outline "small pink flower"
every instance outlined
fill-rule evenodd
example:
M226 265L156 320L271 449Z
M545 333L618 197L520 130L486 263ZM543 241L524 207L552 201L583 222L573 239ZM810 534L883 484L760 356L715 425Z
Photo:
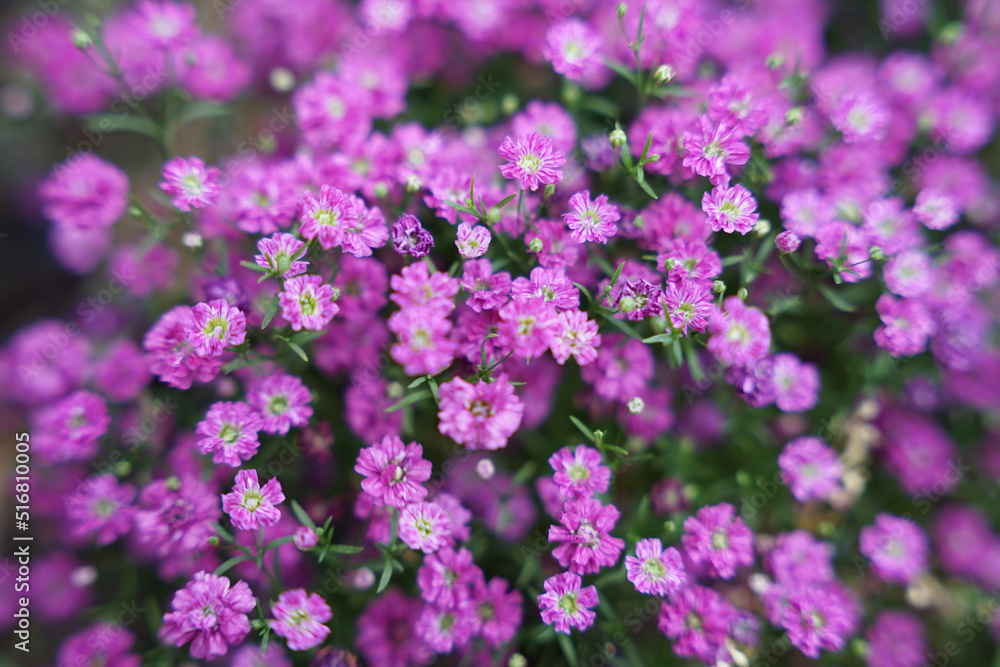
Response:
M601 344L601 337L597 323L589 319L586 313L576 310L570 310L559 313L558 318L558 326L550 344L550 348L556 361L561 365L572 355L580 366L586 365L597 359L597 349Z
M609 489L611 471L604 463L599 451L580 444L572 452L569 447L564 447L552 455L548 461L554 472L553 481L566 499L576 499L590 497L597 493L603 493Z
M221 355L226 348L240 345L244 342L246 334L246 321L244 313L237 308L231 306L223 299L216 299L208 303L200 303L192 308L193 320L187 333L188 339L198 355L202 357L216 357Z
M248 585L242 580L231 586L228 578L201 571L182 589L176 592L171 603L171 611L165 614L158 634L161 641L179 647L190 642L190 655L197 659L211 659L225 654L229 646L239 644L251 630L248 615L255 607L254 597Z
M461 256L465 259L474 259L480 257L487 252L492 237L489 231L486 227L480 226L473 227L468 224L463 222L458 225L456 245Z
M499 311L501 322L498 327L499 342L507 349L513 349L515 356L524 359L531 359L541 356L549 347L557 332L558 322L556 309L541 296L533 297L519 296L513 299Z
M599 195L595 200L591 200L589 190L584 190L573 195L568 202L572 211L563 215L571 232L571 238L578 243L591 242L606 244L609 238L617 234L617 228L615 224L621 217L617 207L609 203L607 195Z
M378 504L384 504L401 509L426 497L428 492L422 484L431 477L432 464L422 458L423 449L421 445L415 442L405 445L398 436L387 436L380 442L361 449L354 470L366 478L361 484L362 490Z
M744 302L737 297L729 297L723 303L724 310L715 310L710 319L709 326L712 335L708 343L708 351L719 360L731 366L742 367L751 367L767 355L771 337L767 317L758 309L746 306Z
M221 174L220 170L214 167L206 167L204 162L196 157L177 157L168 161L163 168L163 181L159 184L159 188L171 196L173 205L180 210L187 212L191 210L204 208L214 203L218 198L221 188L219 181Z
M572 572L582 574L596 573L602 567L615 565L625 545L623 540L610 535L621 513L614 505L603 505L595 498L583 498L578 500L567 501L559 520L561 525L549 526L548 541L562 543L553 550L553 555L562 567L566 567Z
M544 583L545 593L538 596L538 602L543 622L551 626L558 632L570 634L572 626L582 631L588 628L595 622L596 614L590 609L599 603L596 587L592 585L581 589L582 580L580 576L571 572L567 572L547 578Z
M636 545L636 556L626 556L627 577L639 593L662 596L672 595L685 586L687 582L687 574L679 551L672 547L664 550L660 539L642 539Z
M564 174L557 168L566 163L565 153L554 147L551 139L535 132L514 139L506 137L498 150L499 156L509 162L500 166L501 174L508 179L517 179L522 190L536 191L540 185L556 184L562 180Z
M201 438L198 442L198 449L204 453L214 453L213 462L237 467L254 456L259 448L258 433L261 429L263 422L261 416L244 402L217 402L211 406L204 420L197 425L196 432Z
M306 239L318 238L322 248L327 250L343 243L345 229L358 226L358 212L350 197L339 189L328 185L322 185L318 199L311 191L303 193L300 203L302 209L300 234Z
M268 270L275 275L284 278L291 278L305 273L308 262L300 259L304 254L305 244L290 234L284 233L277 233L270 237L259 239L257 247L261 254L255 256L255 261L257 265Z
M515 394L514 389L505 375L500 375L490 384L480 379L475 386L458 377L440 386L439 432L470 449L482 449L495 450L503 447L520 425L524 406Z
M278 297L283 316L296 332L302 329L318 331L323 329L339 311L339 307L333 300L334 293L331 285L322 282L321 276L311 275L292 277L285 281L284 290Z
M281 513L275 506L286 500L277 478L269 480L263 487L259 485L257 470L241 470L236 476L232 493L222 495L223 510L230 515L233 525L242 530L251 530L276 524L280 519Z
M332 613L326 602L317 594L306 594L304 589L298 588L281 593L277 602L271 606L275 620L268 620L268 625L278 635L286 639L289 649L294 651L311 649L321 644L329 634L331 630L324 624L332 619Z
M683 132L684 157L681 165L691 168L698 175L708 177L713 185L729 186L730 176L727 169L727 164L740 165L745 164L750 158L750 149L741 141L742 135L739 130L724 123L714 126L706 116L698 116L700 132Z
M710 192L705 192L702 198L702 209L706 214L713 231L722 231L728 233L738 232L742 235L746 235L754 227L760 216L756 213L757 203L750 191L740 184L736 184L732 187L717 186Z
M452 523L446 511L440 506L433 502L420 501L408 505L402 512L399 519L399 538L412 549L419 550L426 554L434 553L448 544L452 534Z

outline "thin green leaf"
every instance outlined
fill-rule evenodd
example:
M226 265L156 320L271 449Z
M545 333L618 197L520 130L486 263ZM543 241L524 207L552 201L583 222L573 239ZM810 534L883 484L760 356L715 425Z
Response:
M596 442L595 436L592 430L581 421L573 415L569 415L570 421L592 442Z
M513 487L519 486L530 480L536 469L536 465L534 461L528 460L516 473L512 480L511 485Z
M515 193L504 198L493 207L496 209L500 209L505 206L517 196Z
M429 377L429 384L432 395L436 404L440 404L439 390L439 386L437 382L433 377Z
M388 408L384 409L384 412L394 412L419 401L431 395L429 391L425 390L422 390L409 394Z
M290 535L275 539L262 548L264 553L288 543L292 542L295 537Z
M265 630L263 632L261 647L261 655L266 654L270 635L269 626L265 626Z
M308 357L304 350L297 344L289 340L284 341L288 347L298 356L305 362L309 361Z
M578 662L575 649L569 636L560 632L556 634L558 642L566 660L566 665L576 665Z
M611 281L610 286L614 288L620 276L624 266L625 262L623 260L618 266L611 277Z
M315 531L318 527L316 525L306 512L297 501L293 500L291 502L292 510L297 519L304 525Z
M622 64L612 60L605 60L605 65L614 71L634 85L635 85L635 72L630 68Z
M332 553L345 554L350 555L359 553L363 551L363 547L350 545L332 544L328 548Z
M480 213L471 207L449 201L444 201L443 203L448 206L457 210L479 217Z
M429 378L429 376L423 376L416 379L410 383L407 387L409 389L413 389L421 385L426 382Z
M588 304L592 304L594 300L591 294L587 288L579 283L574 282L573 284L587 297Z
M262 321L262 328L266 329L274 318L277 312L279 304L279 295L275 294L270 301Z
M674 334L667 332L665 333L659 334L643 339L642 342L647 344L664 343L662 344L668 344L676 341Z
M656 194L648 184L644 180L642 181L636 180L637 184L654 200L658 200L658 196Z
M673 356L675 362L678 367L683 366L684 361L683 358L683 351L679 341L675 339L671 347L672 352Z
M101 113L88 116L83 119L83 124L86 129L101 132L131 132L147 136L158 141L160 136L160 129L155 122L146 117L115 113Z
M391 579L392 573L393 571L392 560L387 557L376 593L379 594L387 587Z
M205 102L192 102L184 107L178 115L172 125L172 131L188 123L198 120L228 116L232 113L232 109L227 105L223 105Z
M607 315L605 320L630 337L641 340L642 336L623 320L621 320L611 315Z
M306 330L295 334L290 337L290 340L300 345L304 345L309 343L324 335L325 331Z
M253 559L253 557L248 555L239 555L241 556L236 556L229 559L220 565L214 572L214 576L220 576L239 563L242 562Z
M745 255L736 255L728 257L722 259L721 263L723 267L731 266L739 263L745 260Z
M254 365L252 360L245 358L238 358L223 366L222 371L223 373L228 374L234 371Z
M857 309L853 305L849 303L833 289L826 285L820 284L818 286L820 291L827 300L836 308L844 312L853 312Z
M245 260L241 260L240 265L248 269L258 272L265 273L269 273L269 269L260 266L253 262Z

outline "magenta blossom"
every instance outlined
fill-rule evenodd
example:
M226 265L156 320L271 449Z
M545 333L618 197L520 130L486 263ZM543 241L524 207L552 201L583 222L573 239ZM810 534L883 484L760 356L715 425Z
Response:
M242 470L237 473L232 491L222 496L223 511L230 515L233 525L242 530L252 530L276 524L282 515L276 506L285 500L280 483L276 478L270 480L261 488L256 470Z
M172 204L179 210L188 212L192 209L201 209L214 203L218 198L221 188L219 181L221 177L221 171L214 167L207 167L203 161L196 157L174 157L163 166L163 180L159 185L160 189L172 197Z
M592 585L581 589L582 579L576 574L568 572L550 577L544 581L545 593L538 596L538 602L543 622L551 626L558 632L570 634L572 626L582 631L594 624L597 615L590 609L599 603L596 587Z
M664 550L660 539L642 539L636 545L636 556L626 556L627 578L635 587L638 592L649 595L665 596L674 594L687 584L687 574L679 551L671 546Z
M568 501L559 520L561 525L549 527L548 541L562 543L553 550L553 555L563 567L567 567L571 572L585 574L598 572L602 567L615 565L624 547L624 540L609 535L620 515L619 510L613 505L604 506L595 498L585 498Z
M798 438L788 443L777 461L782 472L783 481L789 485L795 498L803 502L813 498L823 500L829 499L839 488L843 469L835 451L822 442L819 438L808 436Z
M213 461L236 467L253 457L260 446L258 434L262 426L262 417L247 404L242 402L217 402L211 406L204 420L197 425L196 431L200 438L198 445L199 450L206 454L213 454Z
M540 185L554 185L562 180L563 174L558 168L567 162L564 153L553 146L552 139L533 132L525 136L513 138L506 137L498 150L499 156L509 162L500 166L501 174L508 179L517 179L522 190L536 191Z
M580 444L571 452L569 447L562 448L549 458L549 463L554 471L553 480L566 500L591 497L596 493L603 493L609 489L611 470L603 464L602 456L597 450Z
M322 330L339 311L339 306L333 301L334 295L333 287L323 282L321 276L306 275L290 278L284 282L284 291L278 296L283 316L296 332L302 329L317 331Z
M401 439L395 436L387 436L381 442L362 449L358 455L355 471L367 478L362 483L362 490L378 504L387 505L401 509L412 503L420 501L427 496L427 489L421 484L431 478L432 464L422 458L422 446L414 442L404 445Z
M198 355L210 358L220 356L226 348L237 346L244 342L246 335L246 318L241 310L232 306L225 299L216 299L206 303L200 303L193 307L192 312L193 317L188 332L188 340Z
M503 447L520 425L524 406L515 394L514 388L502 373L489 384L482 380L473 385L458 377L440 386L439 432L470 449L480 449L495 450Z
M609 238L617 234L617 228L615 224L620 218L618 208L609 203L607 195L599 195L595 200L591 200L589 190L584 190L573 195L568 202L572 212L562 215L571 231L571 238L578 243L591 242L606 244Z
M317 594L307 594L303 589L299 588L280 593L278 600L271 608L275 618L267 621L269 626L278 636L284 637L290 650L296 651L307 650L322 644L331 630L324 624L333 618L332 612L326 602Z
M754 535L740 517L735 517L735 508L726 502L715 505L702 507L695 515L687 518L684 523L683 545L690 559L696 564L706 563L710 575L723 579L730 579L734 577L738 567L751 565L754 561Z
M191 641L190 654L195 659L211 659L225 654L229 646L239 644L251 630L247 613L254 611L255 604L253 595L245 582L240 581L231 587L228 578L201 571L182 589L176 592L171 604L172 611L165 614L158 634L161 641L179 647Z

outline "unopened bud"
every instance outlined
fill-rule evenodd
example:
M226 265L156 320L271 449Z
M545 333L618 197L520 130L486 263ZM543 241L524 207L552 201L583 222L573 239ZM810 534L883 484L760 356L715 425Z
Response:
M742 287L738 290L737 294L738 298L742 301L745 301L748 295L748 291L745 287Z
M89 48L93 44L92 40L88 34L82 30L76 28L72 35L72 39L75 46L79 49L84 50Z
M611 145L615 148L621 148L625 146L627 142L627 138L625 132L619 128L617 128L610 133L609 138Z
M547 199L551 198L555 192L555 184L546 184L544 192L544 198Z
M181 487L181 482L179 478L175 476L171 476L166 480L166 484L167 488L171 491L176 491Z
M793 126L798 124L802 121L804 114L802 107L793 107L786 112L785 119L786 123Z
M634 415L638 415L642 413L644 409L644 400L640 397L636 396L631 398L627 401L627 409L630 414Z
M182 245L191 249L197 249L202 247L203 243L203 238L199 232L187 232L182 235L181 239Z
M536 237L529 243L528 247L530 252L535 253L543 252L544 246L543 242L541 238Z
M761 218L754 224L753 231L759 236L765 236L770 233L772 226L769 220Z
M507 115L513 114L518 109L519 103L518 97L514 93L510 93L503 96L501 100L501 109L504 114Z
M769 56L766 60L766 65L769 69L774 70L780 68L784 63L784 56L778 53L774 53Z
M134 206L129 206L128 211L129 215L134 218L138 218L142 217L142 211L138 207Z
M376 198L380 199L384 199L388 196L389 192L388 187L384 182L380 182L375 185L374 192Z
M220 538L216 535L213 535L209 537L208 542L210 546L215 547L219 546L220 542Z
M417 174L412 174L407 178L405 187L407 192L413 194L419 192L423 187L422 179Z
M338 301L341 296L341 289L335 286L332 286L332 292L331 301Z
M132 470L132 466L130 462L126 461L120 461L115 464L114 469L114 474L120 478L126 477L130 474Z
M519 653L514 653L510 658L508 662L508 667L527 667L528 663L526 659L523 655Z
M398 382L389 382L389 384L387 387L386 393L389 398L397 399L403 396L404 391L403 386Z
M356 590L363 591L371 588L375 582L375 576L372 570L367 567L362 567L353 574L352 581L353 585Z
M617 7L617 15L619 22L623 19L626 14L627 10L627 6L625 2L620 2Z
M885 254L883 250L878 246L872 246L870 250L870 258L875 261L883 261L885 258Z
M721 294L725 293L726 289L726 285L724 281L720 280L714 280L712 290L716 294Z
M801 244L801 238L793 231L787 230L778 234L775 239L775 244L780 253L787 254L793 252L799 248Z
M654 73L654 80L657 84L662 85L668 83L674 79L676 75L675 70L669 65L664 64L657 68Z
M95 582L97 578L97 569L90 565L85 565L79 567L72 571L70 578L72 584L78 588L84 588L89 586Z
M272 88L277 92L288 92L294 89L296 82L293 72L283 67L278 67L271 70L269 74L269 82Z
M486 480L491 479L495 472L495 467L491 459L485 458L478 461L476 465L476 470L477 474L481 479Z

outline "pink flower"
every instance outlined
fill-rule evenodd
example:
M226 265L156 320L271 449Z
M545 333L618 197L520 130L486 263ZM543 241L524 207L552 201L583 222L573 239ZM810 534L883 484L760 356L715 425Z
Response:
M308 191L303 193L300 200L302 224L299 231L303 238L310 239L318 238L322 248L327 250L343 243L345 229L358 226L358 211L350 197L339 189L328 185L322 185L318 199L313 193Z
M689 558L696 564L706 563L710 576L726 579L734 578L738 567L751 565L754 561L754 538L752 533L739 516L734 518L735 508L726 502L711 506L704 506L693 516L688 517L685 521L682 542Z
M244 342L246 335L246 321L244 313L239 309L231 306L223 299L216 299L208 303L200 303L193 307L192 314L193 320L188 331L188 339L199 356L208 358L220 356L226 348L240 345Z
M803 362L793 354L787 353L781 353L773 356L773 387L775 395L775 403L781 411L791 413L802 412L813 408L817 403L820 384L819 373L815 365Z
M609 489L611 471L604 463L599 451L580 444L571 452L569 447L562 448L549 458L549 463L554 471L553 480L566 500L591 497L596 493L603 493Z
M427 306L445 315L455 309L454 297L459 289L459 281L444 272L435 271L431 274L427 262L417 262L401 270L400 275L391 276L390 283L392 293L389 298L403 309L413 306Z
M404 212L392 228L392 236L395 249L401 255L410 255L416 258L427 257L435 244L433 235L423 227L417 217Z
M598 325L588 318L587 314L578 310L568 310L558 314L555 333L550 342L550 348L556 361L561 365L572 355L581 367L597 359L597 349L601 344L601 336L598 332Z
M312 395L300 378L282 373L278 373L258 381L256 387L248 393L248 403L261 415L263 422L259 429L267 433L285 435L292 426L305 427L314 413L309 404L312 400Z
M758 309L746 306L742 300L737 297L729 297L724 301L723 310L716 309L710 318L709 327L712 335L708 343L708 351L719 360L731 366L744 367L751 367L766 356L770 343L770 331L767 317Z
M892 117L889 108L882 100L867 92L849 92L838 99L830 115L831 123L843 133L843 140L845 144L879 141L885 137Z
M613 505L604 506L595 498L584 498L567 501L559 520L561 525L549 527L548 542L561 542L552 552L562 567L566 567L572 572L581 574L596 573L601 567L615 565L624 547L624 540L609 535L620 515L619 510Z
M540 185L556 184L562 180L564 174L557 168L566 163L565 153L554 147L551 139L535 132L514 139L506 137L498 150L499 156L509 162L500 166L501 174L508 179L517 179L522 190L536 191Z
M512 298L542 296L545 301L560 311L579 308L580 295L579 290L567 276L563 268L547 268L539 266L532 269L528 278L521 276L514 280L511 286L511 292Z
M778 465L782 472L783 481L789 485L795 498L803 502L812 498L827 500L839 487L843 469L835 451L830 448L817 437L806 436L795 439L788 443L778 459Z
M709 283L683 278L679 281L668 283L663 295L663 303L665 312L669 319L674 330L685 336L689 334L689 329L700 333L706 330L709 319L713 313L712 296Z
M517 297L513 299L499 311L501 321L498 327L499 342L507 349L513 349L515 356L524 359L530 359L540 356L547 350L556 334L558 323L556 309L541 296L536 297Z
M660 539L642 539L636 545L636 556L626 556L627 579L632 582L638 592L649 595L665 596L672 595L684 587L687 582L687 575L680 553L673 546L664 550Z
M738 232L744 236L754 227L760 216L755 212L757 208L757 203L750 191L740 184L736 184L732 187L717 186L710 192L704 192L702 199L702 208L707 215L713 231L722 231L728 233Z
M552 63L554 70L569 80L586 82L592 80L604 67L601 57L602 40L600 34L588 23L577 18L571 18L553 23L546 34L546 44L543 50L543 57Z
M452 523L446 511L440 506L433 502L420 501L409 504L403 510L399 519L399 538L412 549L419 550L426 554L434 553L442 547L448 545L452 532Z
M345 221L342 226L343 234L342 247L344 252L359 258L372 256L374 250L384 246L389 237L389 230L386 225L384 216L380 209L376 207L368 208L360 198L352 195L348 197L355 207L356 215L356 222Z
M216 202L221 190L220 180L221 172L215 167L206 167L204 162L196 157L176 157L163 164L163 180L159 185L160 189L172 197L172 203L177 209L187 212L193 209L202 209Z
M360 450L354 470L365 477L361 484L363 491L378 504L387 505L401 509L412 503L418 502L427 496L427 489L421 484L431 478L432 464L422 458L422 446L414 442L405 445L398 436L387 436L380 442Z
M675 640L673 650L679 657L697 657L707 664L714 663L719 650L724 648L734 610L715 590L695 584L691 584L662 604L657 626L666 636Z
M627 278L621 277L612 289L610 297L618 312L625 315L628 320L639 321L649 317L658 317L663 315L662 305L663 290L642 277L633 277Z
M854 609L855 603L846 593L842 593L835 586L815 586L789 595L781 624L787 632L790 642L810 658L817 659L822 649L837 653L843 650L847 638L856 631L857 613Z
M57 167L39 186L38 191L44 216L60 227L76 229L80 231L102 229L112 226L127 210L129 191L129 180L125 173L114 165L89 154L83 154L72 157Z
M912 519L881 513L876 517L874 525L863 527L860 532L859 544L861 554L871 560L875 572L883 581L900 583L905 585L913 582L926 570L929 547L926 533Z
M321 276L311 275L292 277L285 281L284 290L278 297L283 316L291 325L293 330L298 331L304 329L317 331L322 330L339 311L339 307L333 300L334 293L332 286L323 282Z
M907 298L897 299L889 294L882 294L876 302L876 309L883 324L874 331L874 339L877 345L896 357L917 355L925 350L929 339L938 330L938 325L928 308L920 300Z
M463 271L461 287L470 293L465 303L469 308L478 313L484 310L493 310L502 306L506 302L511 289L511 278L508 272L493 273L490 259L479 259L466 261L463 266Z
M573 195L568 202L572 212L562 215L571 231L571 238L578 243L595 242L606 244L608 239L618 233L615 223L621 218L617 207L609 203L607 196L602 194L592 201L588 189Z
M417 582L421 592L421 597L428 603L443 609L454 609L468 600L472 592L471 587L483 580L482 571L474 564L472 553L467 549L463 548L456 550L445 546L435 554L424 557L423 563L417 573Z
M520 425L524 407L516 395L505 374L501 374L489 384L482 380L473 385L458 377L440 386L439 432L470 449L480 449L495 450L503 447Z
M917 195L913 209L914 216L929 229L940 230L950 227L958 221L960 213L960 203L950 194L944 190L931 187L922 189Z
M511 640L515 635L521 624L523 615L522 596L518 590L508 590L510 587L507 581L495 576L487 583L479 580L473 588L473 603L476 609L479 632L486 645L492 648L496 648Z
M172 611L165 614L158 634L161 641L179 647L191 641L190 654L195 659L210 659L226 654L229 645L239 644L251 630L247 613L254 611L255 604L253 595L245 582L240 581L231 587L228 578L201 571L195 574L193 580L175 594L171 604Z
M275 633L285 639L289 648L294 651L310 649L320 645L330 633L330 629L325 625L333 616L329 607L323 599L315 593L307 595L304 589L299 588L280 593L278 600L271 608L276 619L268 620L268 625Z
M261 429L263 421L260 415L244 402L217 402L211 406L204 420L197 425L196 432L201 438L198 442L198 449L205 454L214 453L212 462L225 464L235 467L248 460L257 453L259 446L258 433Z
M234 487L230 493L222 495L223 511L230 515L233 525L242 530L251 530L276 524L282 516L276 506L285 500L280 483L276 478L270 480L261 488L256 470L241 470L236 475Z
M547 578L544 583L545 593L538 596L538 602L543 622L551 626L558 632L570 634L572 626L582 631L588 628L595 622L596 614L590 609L599 603L596 587L592 585L581 589L582 580L580 576L571 572L567 572Z
M290 278L303 274L309 262L300 259L304 254L305 244L290 234L284 233L277 233L270 237L259 239L257 247L261 254L255 256L255 261L258 266L269 270L272 274L284 278Z
M456 245L461 256L466 260L480 257L487 252L492 238L489 230L485 227L477 225L473 227L468 224L463 222L458 225Z
M119 484L116 476L110 472L89 477L80 483L79 488L73 493L65 496L65 506L71 534L75 537L89 539L93 537L97 546L106 546L127 533L132 529L135 509L133 505L137 492L135 487L127 484Z
M706 116L699 116L700 132L683 132L684 157L682 161L682 166L691 168L696 174L708 177L713 185L728 186L730 178L726 164L743 165L749 160L751 150L741 141L742 135L739 130L722 123L714 127Z
M390 351L393 360L402 365L406 374L411 376L426 375L437 375L446 369L454 360L456 343L447 337L453 325L450 320L442 313L430 307L410 307L392 315L388 321L388 328L395 333L399 341Z

